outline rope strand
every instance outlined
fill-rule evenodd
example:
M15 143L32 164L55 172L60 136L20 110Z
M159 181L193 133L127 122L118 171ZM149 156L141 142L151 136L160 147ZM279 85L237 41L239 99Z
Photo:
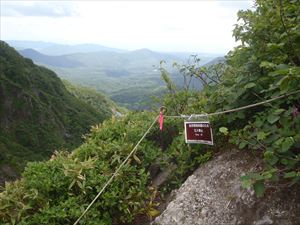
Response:
M192 118L193 117L205 117L212 116L229 113L238 111L254 107L268 103L273 101L279 99L292 95L299 93L300 93L300 90L299 90L292 92L282 95L276 97L260 102L252 104L245 106L240 107L228 110L217 112L206 114L192 114ZM191 116L189 115L170 116L165 115L166 118L190 118Z
M201 117L205 117L219 115L238 111L254 107L268 103L273 101L279 99L292 95L299 93L300 93L300 89L296 91L292 92L272 98L264 101L232 109L223 111L206 114L195 114L189 115L169 116L164 116L167 118L184 118ZM120 165L115 172L105 184L100 191L80 216L73 225L77 225L82 218L88 211L91 207L104 191L117 175L118 173L122 168L131 156L133 155L137 148L149 132L154 125L158 118L158 115L145 133L135 146L130 153L126 158Z
M115 176L117 176L118 173L128 160L133 154L136 150L137 148L149 132L154 125L158 118L158 116L157 116L148 129L144 134L137 144L135 146L130 153L126 158L120 165L115 172L106 183L99 192L96 196L84 211L81 215L76 221L73 225L77 225L82 218L88 211L91 207L104 191L107 187L113 180Z

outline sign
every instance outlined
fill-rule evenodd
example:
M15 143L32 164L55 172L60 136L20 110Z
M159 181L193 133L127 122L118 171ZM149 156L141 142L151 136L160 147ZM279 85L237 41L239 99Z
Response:
M204 121L198 122L192 122L186 121L184 122L185 130L185 139L186 143L197 143L204 144L213 145L213 139L212 130L209 122L202 122Z

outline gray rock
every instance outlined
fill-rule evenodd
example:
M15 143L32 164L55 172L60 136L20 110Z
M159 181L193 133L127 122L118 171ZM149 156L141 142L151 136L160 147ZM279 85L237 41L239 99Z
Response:
M174 199L169 204L163 213L152 222L152 225L247 225L300 225L300 206L299 185L288 188L267 189L266 194L261 198L257 198L252 189L245 189L241 187L240 177L250 171L255 171L261 169L262 165L261 161L248 151L241 151L234 150L223 153L211 161L197 169L186 181L178 191L177 189Z

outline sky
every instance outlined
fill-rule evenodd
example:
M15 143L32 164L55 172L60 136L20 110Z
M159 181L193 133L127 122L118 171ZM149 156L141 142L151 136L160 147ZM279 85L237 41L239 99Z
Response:
M26 40L52 42L64 44L74 44L91 43L129 50L148 48L155 51L176 52L192 52L227 53L237 44L232 36L232 31L237 21L237 10L253 9L253 0L201 0L187 1L182 0L172 1L145 0L131 1L124 0L120 1L83 1L52 1L41 0L37 1L22 0L16 1L1 0L0 40Z

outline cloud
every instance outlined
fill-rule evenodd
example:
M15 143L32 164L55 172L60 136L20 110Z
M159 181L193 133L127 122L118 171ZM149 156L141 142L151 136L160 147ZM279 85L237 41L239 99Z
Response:
M255 4L254 0L228 0L226 1L216 1L216 4L223 8L227 8L229 10L235 10L233 11L244 10L251 9L254 5Z
M1 38L5 40L30 40L55 42L64 44L93 43L126 49L148 48L159 51L194 51L223 53L228 51L236 44L232 34L233 26L237 21L237 10L251 8L254 0L232 1L223 0L215 1L210 0L188 1L158 1L154 0L148 1L80 1L19 1L9 5L7 1L0 0L2 6L5 2L5 6L0 10L11 15L5 17L1 14L0 27ZM19 12L15 6L22 8L31 8L29 12ZM46 8L44 12L36 7ZM6 7L12 5L15 7Z
M13 2L3 1L1 4L1 16L8 17L20 17L24 16L41 17L74 17L79 15L79 14L76 8L71 3L71 2L36 2Z

